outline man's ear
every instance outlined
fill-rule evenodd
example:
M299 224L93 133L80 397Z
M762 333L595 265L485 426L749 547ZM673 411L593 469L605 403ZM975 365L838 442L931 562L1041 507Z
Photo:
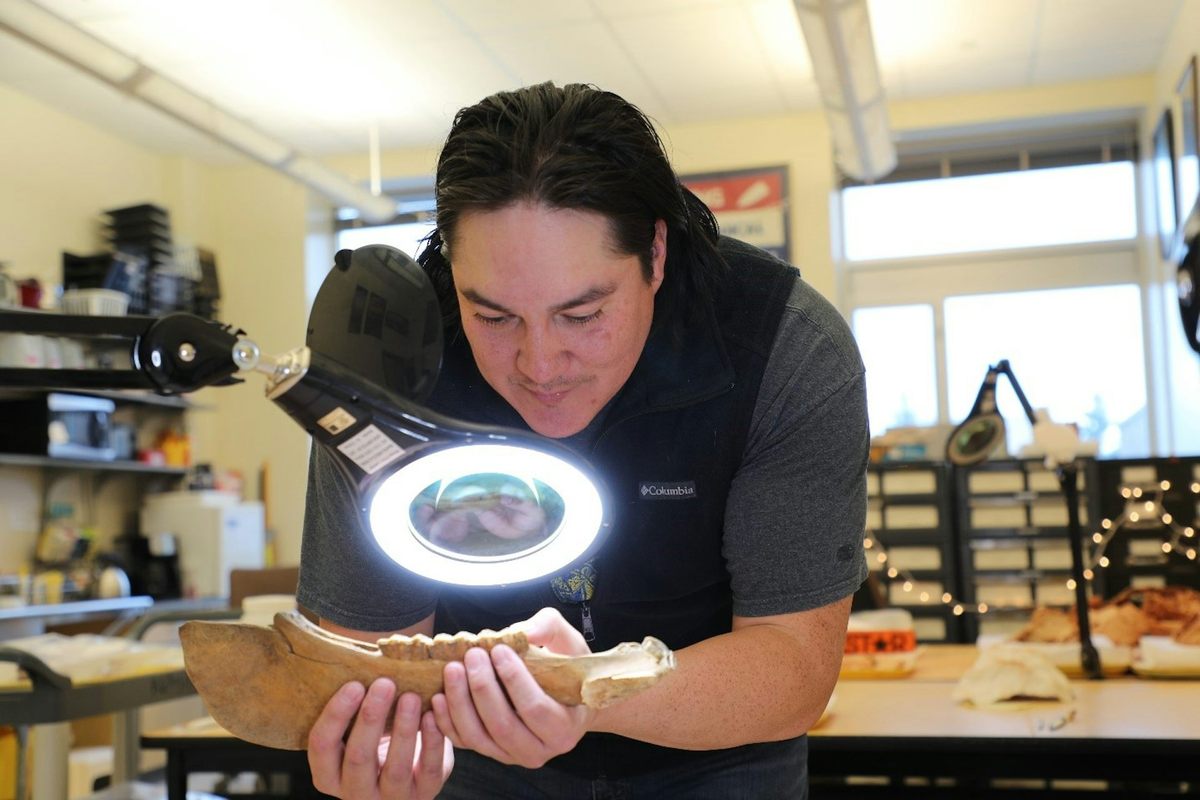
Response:
M667 254L667 227L664 220L660 219L655 222L655 233L652 245L652 271L651 282L652 288L656 292L662 284L665 273L665 265Z

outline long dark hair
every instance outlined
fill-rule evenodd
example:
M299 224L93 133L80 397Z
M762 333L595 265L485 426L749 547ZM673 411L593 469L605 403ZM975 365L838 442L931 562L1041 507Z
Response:
M587 85L546 83L496 94L458 112L439 157L436 178L437 226L417 259L433 280L448 322L457 318L458 308L449 261L458 223L465 212L497 210L519 201L600 213L610 221L613 244L621 254L638 256L646 279L650 280L655 222L661 218L667 225L667 256L664 281L655 298L655 326L668 326L679 333L692 315L701 313L727 266L717 251L718 225L710 210L678 180L651 121L637 107L615 94Z

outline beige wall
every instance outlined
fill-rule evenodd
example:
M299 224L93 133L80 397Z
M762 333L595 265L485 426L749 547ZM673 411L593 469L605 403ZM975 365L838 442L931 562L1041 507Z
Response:
M103 245L100 213L103 209L149 201L163 203L166 199L163 159L65 114L47 107L0 85L0 176L0 261L7 262L9 274L19 278L32 277L56 282L60 276L61 250L84 254L99 251Z

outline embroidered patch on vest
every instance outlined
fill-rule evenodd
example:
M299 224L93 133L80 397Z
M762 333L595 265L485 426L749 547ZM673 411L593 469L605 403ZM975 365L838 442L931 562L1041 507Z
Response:
M670 482L654 481L642 481L639 486L639 493L642 499L694 499L696 495L695 481Z

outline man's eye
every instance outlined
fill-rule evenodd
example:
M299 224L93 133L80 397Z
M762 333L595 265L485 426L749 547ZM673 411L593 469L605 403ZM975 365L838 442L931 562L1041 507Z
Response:
M477 313L474 315L477 320L485 325L494 326L498 326L503 324L508 321L509 316L505 315L495 316L489 316Z
M590 314L580 316L564 315L564 317L569 323L581 325L593 322L601 317L603 312L602 308Z

